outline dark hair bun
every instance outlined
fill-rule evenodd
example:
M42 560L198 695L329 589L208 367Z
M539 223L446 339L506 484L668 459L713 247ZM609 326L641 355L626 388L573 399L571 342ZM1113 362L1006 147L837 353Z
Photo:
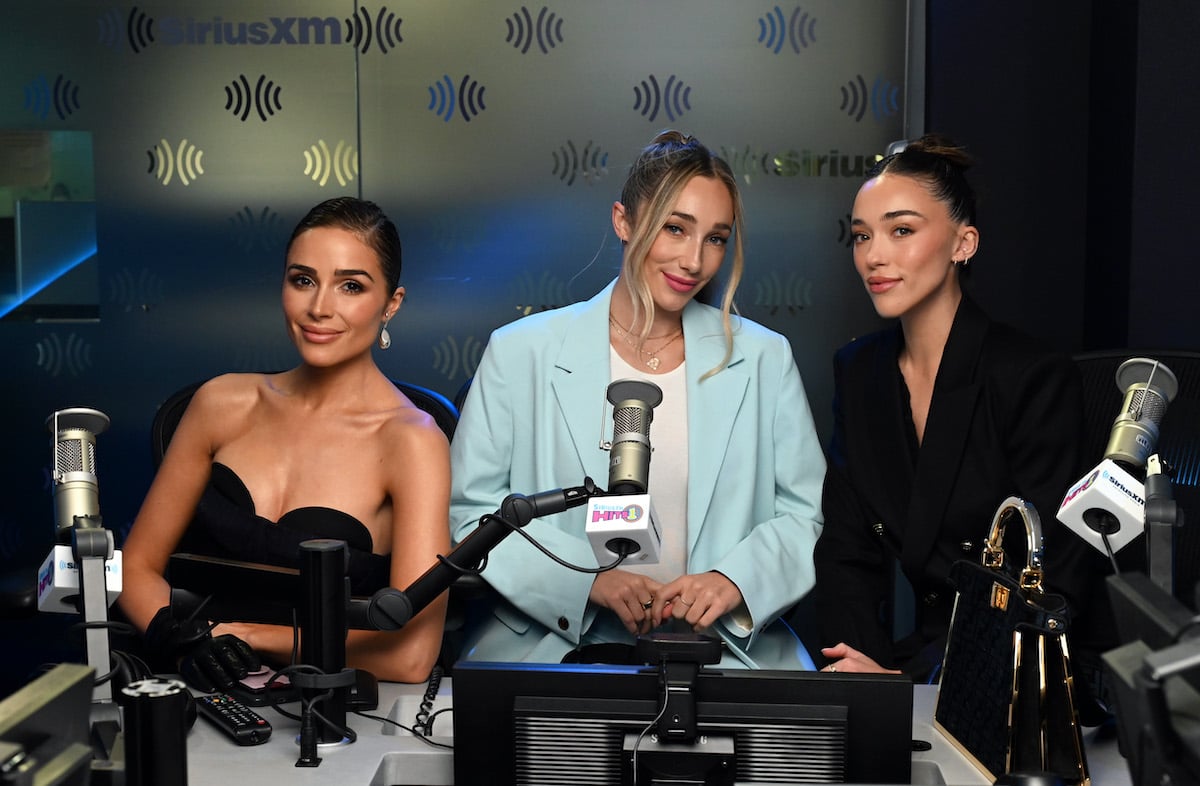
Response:
M965 171L972 165L973 160L963 147L946 137L931 133L906 144L902 149L885 157L874 165L867 173L867 179L872 179L886 173L910 177L926 183L935 197L946 203L952 218L956 221L975 224L975 194L965 177Z
M906 145L900 155L906 155L912 153L934 156L945 159L949 163L963 170L968 169L974 162L973 158L967 153L966 149L949 138L938 134L933 133L924 135Z

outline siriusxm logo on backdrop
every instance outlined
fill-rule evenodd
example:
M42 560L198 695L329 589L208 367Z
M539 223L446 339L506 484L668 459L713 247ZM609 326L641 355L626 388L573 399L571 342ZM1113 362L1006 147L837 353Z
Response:
M333 16L268 16L260 18L227 19L221 16L206 18L174 16L152 16L134 5L124 25L132 49L137 52L153 44L168 46L200 46L213 45L232 46L331 45L352 44L365 54L374 42L383 54L403 41L400 31L402 20L384 6L373 16L366 8L359 8L354 16L344 19ZM107 45L113 45L120 26L114 10L100 19L101 41Z
M750 145L741 148L721 147L720 154L729 164L732 170L749 184L755 176L764 175L779 177L846 177L860 179L880 157L874 154L844 154L835 149L824 152L816 152L806 148L777 151L763 150Z
M167 16L156 19L157 42L167 46L216 44L237 45L305 45L340 44L344 42L340 20L335 17L270 17L266 20L254 21L226 21L220 17L204 20Z

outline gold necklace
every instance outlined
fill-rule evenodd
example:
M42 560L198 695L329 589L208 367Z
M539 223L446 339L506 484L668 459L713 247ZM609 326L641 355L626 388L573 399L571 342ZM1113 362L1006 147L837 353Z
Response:
M657 370L661 364L661 360L657 356L660 352L680 338L683 333L682 328L656 349L652 351L648 351L638 346L631 336L629 331L619 324L610 313L609 319L610 325L616 329L626 343L637 351L640 355L645 357L644 363L652 370Z

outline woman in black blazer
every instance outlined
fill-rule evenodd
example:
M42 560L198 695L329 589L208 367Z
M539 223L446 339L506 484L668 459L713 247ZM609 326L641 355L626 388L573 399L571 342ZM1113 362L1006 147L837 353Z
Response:
M1071 360L990 319L963 292L959 282L978 246L973 193L963 174L971 162L963 150L940 137L926 136L876 164L856 197L852 217L855 265L879 315L898 320L893 328L852 341L835 356L834 432L823 499L825 526L815 550L817 612L828 671L901 671L921 680L937 679L955 594L946 577L957 559L978 560L994 513L1005 498L1015 494L1036 506L1045 532L1046 583L1079 609L1090 592L1104 592L1089 548L1054 518L1063 494L1084 469L1080 453L1083 431L1081 383ZM915 592L915 630L896 642L888 625L894 599L891 566L897 561Z

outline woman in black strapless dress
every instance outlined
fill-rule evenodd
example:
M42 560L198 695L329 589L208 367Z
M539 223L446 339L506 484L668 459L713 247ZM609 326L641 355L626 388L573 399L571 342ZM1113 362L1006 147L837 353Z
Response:
M177 428L124 547L124 590L119 601L126 616L146 634L147 645L175 663L207 654L236 661L215 678L224 683L256 655L282 666L292 655L293 631L289 627L242 623L216 625L176 620L169 610L170 592L164 573L170 554L185 549L233 559L295 566L300 542L316 537L341 539L350 546L350 572L354 594L369 594L385 586L407 587L449 549L448 509L450 476L447 438L431 417L402 394L377 367L371 348L390 346L387 324L402 304L400 240L393 224L373 202L340 197L315 206L296 228L287 248L282 294L285 325L302 361L294 369L276 374L225 374L208 381L197 390ZM444 595L397 632L351 631L346 642L346 664L390 681L421 682L428 676L438 656L445 615Z

